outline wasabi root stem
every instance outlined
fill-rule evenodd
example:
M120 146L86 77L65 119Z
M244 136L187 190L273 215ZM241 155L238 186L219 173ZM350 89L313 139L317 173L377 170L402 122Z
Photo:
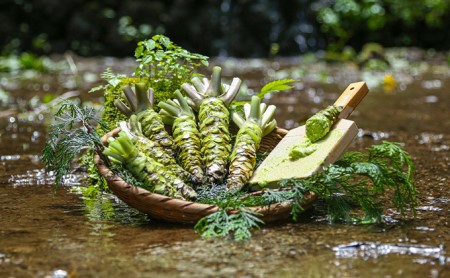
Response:
M109 156L114 160L120 161L124 167L134 175L137 179L145 184L147 189L153 192L175 198L193 200L197 197L197 193L192 188L186 184L171 171L162 164L138 151L130 139L125 132L121 132L117 138L103 151L104 155ZM116 148L112 148L113 143L121 146Z
M125 120L119 124L123 132L128 136L135 146L140 152L162 164L168 169L178 176L184 181L188 182L195 181L194 177L180 166L176 162L175 158L166 153L163 148L153 141L143 136L140 126L135 115L130 118L128 126Z
M198 112L199 126L199 130L201 134L201 153L204 161L206 178L209 183L218 183L222 182L227 174L227 171L231 149L231 139L229 131L229 122L230 114L228 107L231 102L235 97L239 89L241 82L238 78L233 79L232 86L224 86L221 82L221 67L213 67L212 74L210 80L205 79L201 80L195 77L190 82L194 85L183 83L182 88L192 100L195 108Z
M312 143L316 142L325 136L330 130L333 125L337 120L339 115L342 110L342 107L338 106L331 105L315 114L306 121L306 135Z
M276 127L276 121L272 119L275 110L275 106L266 107L257 96L253 96L250 104L245 104L244 109L246 112L245 120L235 112L232 113L232 120L240 127L230 159L231 160L227 187L230 192L239 192L251 178L256 164L256 153L259 148L260 142L264 135L273 131ZM264 114L260 112L264 110Z
M161 102L157 105L161 108L160 113L163 114L163 119L166 123L171 122L174 141L177 153L183 167L187 171L193 176L195 182L199 183L203 183L205 180L203 172L203 165L201 153L201 146L200 133L198 129L195 116L192 110L180 92L181 91L175 91L176 101Z
M122 88L125 96L129 104L129 108L122 101L116 101L115 104L121 112L130 117L132 116L132 112L136 115L138 120L141 124L143 133L145 136L158 144L165 149L165 150L169 155L174 156L175 154L173 148L173 140L165 129L163 120L157 112L153 110L153 105L154 91L150 87L148 90L145 83L140 82L135 84L135 88L134 93L131 87L127 85Z

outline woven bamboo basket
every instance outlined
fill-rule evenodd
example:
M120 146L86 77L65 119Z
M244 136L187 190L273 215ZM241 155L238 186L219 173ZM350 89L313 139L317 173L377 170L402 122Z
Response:
M94 157L94 161L100 173L104 176L111 191L121 200L130 206L144 213L148 214L151 218L169 222L175 222L189 224L197 223L200 219L219 210L218 206L171 198L160 194L152 193L145 189L129 184L111 171L97 153ZM283 202L266 206L249 207L246 209L260 214L259 218L267 223L286 219L290 218L291 208L290 202ZM284 129L278 128L263 138L260 145L260 151L271 151L288 132ZM307 194L305 200L301 205L305 209L309 209L316 198L316 194L312 193ZM115 136L119 133L120 127L104 135L101 139L105 142L108 137ZM258 194L262 192L255 192L251 194ZM236 213L234 210L228 213Z

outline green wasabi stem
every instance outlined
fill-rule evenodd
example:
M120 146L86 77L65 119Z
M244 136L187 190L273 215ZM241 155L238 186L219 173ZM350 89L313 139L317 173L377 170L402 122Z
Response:
M218 183L222 182L227 174L227 168L229 161L229 157L231 150L231 137L229 131L229 120L230 114L228 107L238 92L241 82L240 78L234 78L230 86L221 83L221 67L214 67L210 81L203 79L203 81L196 77L191 80L192 85L185 82L182 87L191 99L195 109L199 111L198 115L199 123L199 129L201 136L201 152L205 166L206 180L210 183Z
M306 135L312 143L317 141L324 137L328 133L335 122L337 121L339 113L342 111L342 107L338 106L331 105L315 114L306 121Z
M268 107L264 104L261 104L260 98L256 96L252 96L251 104L244 104L245 120L235 112L232 113L232 119L240 128L237 135L233 151L230 157L231 163L230 162L229 175L227 185L228 190L234 192L239 192L250 179L253 173L256 163L256 153L259 148L262 137L272 131L276 128L276 121L272 119L275 111L275 106L272 105Z
M207 181L210 183L218 183L222 182L226 175L229 161L229 157L231 150L231 137L229 131L229 111L221 100L214 98L209 98L202 102L198 117L199 117L201 138L201 151L204 161Z
M145 83L140 82L135 84L134 91L128 84L122 87L123 92L128 102L128 106L120 100L116 100L114 104L123 114L129 117L134 114L135 114L142 127L142 133L148 138L152 140L164 148L167 153L174 158L175 153L173 149L174 144L172 138L165 129L161 116L153 109L154 101L154 92L152 88L147 89L147 87Z
M294 161L295 160L305 157L311 154L317 150L317 145L312 143L309 138L305 137L301 140L301 141L299 145L294 146L291 150L289 154L290 159Z
M198 196L196 192L162 164L140 152L138 150L133 144L130 138L123 131L116 139L109 139L109 146L102 152L116 161L120 161L123 167L132 173L136 179L144 183L147 189L153 192L175 198L193 200Z
M174 157L170 156L160 145L151 140L147 138L143 135L138 121L136 115L132 115L129 120L129 124L123 120L120 124L121 129L122 129L121 133L124 132L130 139L138 150L147 156L153 159L162 164L179 177L184 181L188 182L195 181L194 177L180 166L177 163Z
M165 102L161 102L157 105L161 108L160 113L164 122L164 123L172 125L173 136L178 156L184 169L194 176L194 181L198 183L205 183L205 178L203 172L203 167L202 163L200 133L198 129L195 116L192 110L178 89L175 93L177 100L169 100Z

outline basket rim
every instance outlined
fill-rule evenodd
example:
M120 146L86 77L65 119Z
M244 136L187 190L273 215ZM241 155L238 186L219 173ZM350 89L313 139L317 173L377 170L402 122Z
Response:
M178 211L182 214L194 214L198 216L198 220L206 216L219 210L218 206L211 204L207 204L178 199L151 192L141 187L129 184L107 167L98 153L94 153L94 162L101 175L106 179L108 186L117 197L129 205L158 219L165 220L172 222L190 223L197 222L186 219L173 219L172 216L166 218L159 215L153 215L152 208L143 207L154 205L158 208L167 212L174 210ZM285 202L277 203L268 205L245 207L246 210L260 214L258 217L267 222L289 218L292 208L290 200ZM308 192L304 201L301 205L305 210L311 207L317 196L314 192ZM121 128L115 128L101 137L102 143L107 144L107 139L116 135L120 132ZM284 136L288 131L284 129L278 128L272 132L277 132ZM230 210L227 212L231 214L239 212L236 210ZM260 190L249 194L256 194L264 190ZM130 200L129 198L135 198Z

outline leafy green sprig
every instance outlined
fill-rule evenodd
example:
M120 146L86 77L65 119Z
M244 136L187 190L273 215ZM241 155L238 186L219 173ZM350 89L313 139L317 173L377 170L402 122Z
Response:
M150 39L139 42L135 51L135 55L138 66L134 72L135 76L148 79L150 85L157 93L161 88L165 88L160 91L168 91L172 92L179 88L183 83L188 82L193 75L195 70L201 66L208 66L208 57L197 53L192 53L173 43L168 37L161 35L155 35Z
M226 190L226 184L213 186L209 189L205 189L199 194L201 198L199 201L204 203L213 204L219 207L218 211L205 217L198 221L194 228L196 232L205 238L224 237L230 237L238 241L247 239L251 237L251 230L259 227L265 222L257 217L261 215L245 208L251 205L247 202L249 201L242 198L244 194L230 195Z
M265 223L259 218L260 214L247 209L248 207L261 205L261 200L259 196L253 196L247 197L245 192L239 192L235 194L231 194L227 189L226 181L221 184L213 184L212 186L203 188L198 190L199 196L196 202L215 205L219 207L218 211L203 218L194 226L195 231L204 238L225 237L229 237L239 241L250 238L252 229L258 228Z

